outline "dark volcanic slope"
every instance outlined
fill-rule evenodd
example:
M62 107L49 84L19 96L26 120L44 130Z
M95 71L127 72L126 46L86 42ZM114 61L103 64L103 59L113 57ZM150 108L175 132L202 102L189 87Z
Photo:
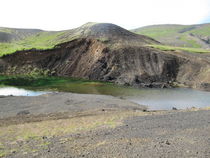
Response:
M210 65L209 60L210 56L200 54L186 53L167 51L162 51L145 46L145 44L153 44L158 42L148 37L134 34L113 24L87 24L74 30L74 32L69 32L69 36L80 35L72 41L57 45L54 49L46 50L29 50L21 51L0 58L0 74L29 74L31 75L44 74L60 76L66 76L114 82L120 84L141 87L159 87L170 86L175 82L196 88L210 89Z
M153 40L153 39L146 36L136 34L129 31L119 26L113 24L107 23L95 23L97 24L92 23L88 23L77 29L75 30L79 30L83 29L83 33L82 36L85 37L89 37L89 36L97 38L105 38L114 40L136 40L144 44L153 43L158 43L157 41Z

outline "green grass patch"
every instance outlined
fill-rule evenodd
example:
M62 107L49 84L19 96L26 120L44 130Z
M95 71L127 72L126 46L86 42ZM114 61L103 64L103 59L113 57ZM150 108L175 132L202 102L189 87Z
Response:
M192 53L210 53L210 50L200 49L202 48L196 48L182 47L178 47L163 45L148 45L151 47L159 49L165 51L184 51Z
M25 50L34 48L39 49L50 49L54 47L56 45L60 43L62 43L63 38L58 38L64 34L64 32L41 32L34 35L28 37L22 40L18 40L6 43L0 43L0 57L4 55L13 53L19 50ZM67 38L66 40L68 40Z
M6 28L0 28L0 32L8 33L12 33L12 29Z
M180 40L181 40L188 43L191 47L196 48L201 48L201 44L200 46L195 40L191 39L188 38L187 35L182 35L181 37L180 35Z
M170 25L166 25L160 26L162 25L156 25L158 26L154 26L142 28L141 28L133 31L136 33L148 36L154 38L168 37L177 34L177 32L185 28L187 26Z
M3 150L0 150L0 158L5 157L7 154L7 152Z
M192 33L196 35L207 36L209 36L210 34L210 24L204 24L201 26L196 28L196 29L189 31L189 33Z

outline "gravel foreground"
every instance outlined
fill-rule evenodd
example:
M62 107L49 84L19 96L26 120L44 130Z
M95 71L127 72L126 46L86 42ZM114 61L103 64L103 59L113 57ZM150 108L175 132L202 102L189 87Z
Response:
M83 157L106 157L111 158L115 157L120 158L129 157L156 157L166 158L181 157L193 157L210 158L210 108L202 109L175 110L171 111L147 111L145 107L129 102L125 100L109 96L65 93L53 93L35 97L0 97L0 157L17 158L60 158Z

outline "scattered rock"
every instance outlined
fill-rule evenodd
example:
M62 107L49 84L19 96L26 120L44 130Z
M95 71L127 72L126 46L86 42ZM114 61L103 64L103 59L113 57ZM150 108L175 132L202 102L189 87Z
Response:
M19 112L18 111L17 116L25 115L29 115L31 113L27 110L24 110Z
M167 139L165 143L168 145L170 145L170 143Z
M177 110L177 108L176 107L172 107L172 110Z

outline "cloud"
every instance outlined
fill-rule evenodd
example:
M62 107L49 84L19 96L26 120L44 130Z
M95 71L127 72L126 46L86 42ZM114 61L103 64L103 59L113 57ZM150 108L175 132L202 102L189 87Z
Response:
M163 24L167 23L172 24L189 24L200 23L210 15L210 0L99 0L36 0L1 0L0 5L1 3L0 14L1 21L0 25L11 27L21 27L40 28L50 30L70 29L78 26L90 21L99 22L109 22L117 24L129 29L142 26L156 24Z

